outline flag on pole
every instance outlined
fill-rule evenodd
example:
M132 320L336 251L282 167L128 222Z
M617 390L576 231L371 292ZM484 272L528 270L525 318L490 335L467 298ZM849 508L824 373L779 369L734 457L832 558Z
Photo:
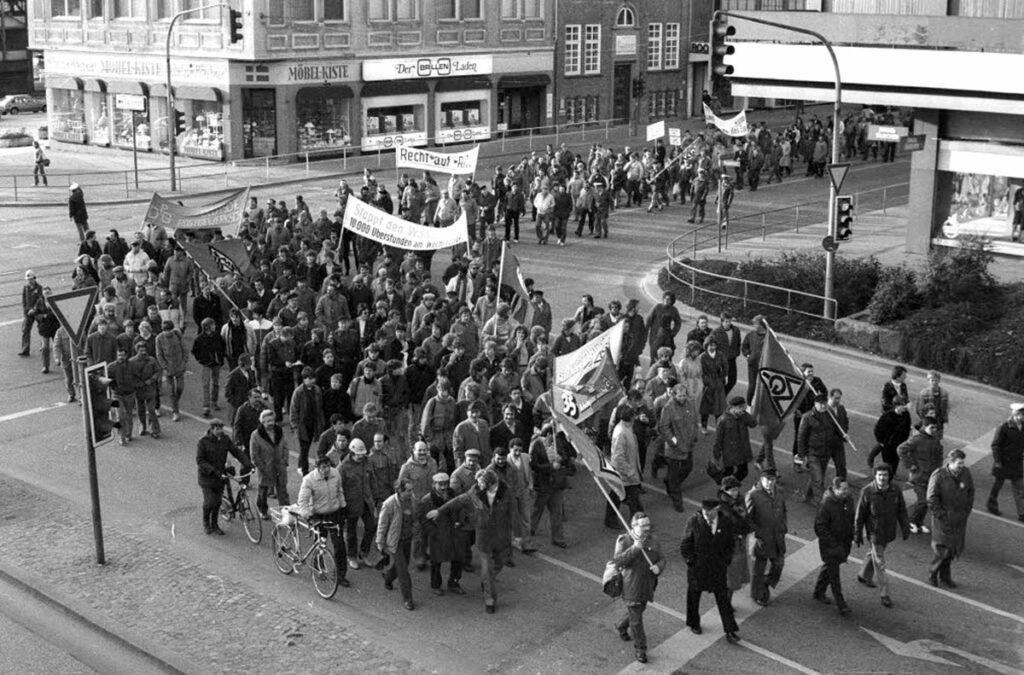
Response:
M604 346L602 350L593 354L592 358L574 361L575 368L566 368L561 371L556 370L556 377L552 387L552 405L560 407L562 414L578 423L588 419L606 404L620 399L624 394L608 345ZM569 357L585 349L585 346L560 359Z
M617 494L620 500L625 498L625 492L621 476L611 465L594 443L574 422L553 406L551 411L555 420L567 439L573 446L587 467L595 477L602 479L609 488Z
M522 275L519 261L506 242L502 242L502 248L500 264L500 281L499 294L500 300L509 304L511 309L511 317L520 323L529 326L533 323L534 309L529 300L529 294Z
M809 389L808 385L796 363L778 340L773 330L765 323L767 329L763 340L754 394L751 405L753 415L764 431L766 437L773 439L780 433L787 417L794 412Z

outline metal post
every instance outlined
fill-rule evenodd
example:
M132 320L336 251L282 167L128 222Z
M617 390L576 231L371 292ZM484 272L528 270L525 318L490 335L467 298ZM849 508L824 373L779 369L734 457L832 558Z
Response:
M305 154L305 171L307 176L308 176L310 171L309 162L309 154L307 151Z
M347 146L346 146L342 148L343 152L343 170L347 170Z
M81 393L83 399L82 414L89 479L89 484L92 512L92 519L96 560L97 564L105 565L105 558L101 514L99 497L98 476L96 464L95 450L89 428L90 424L88 417L88 406L84 404L84 398L89 395L88 386L85 373L87 362L85 355L77 358L77 367L82 388Z
M16 174L13 178L14 200L14 201L18 201L18 191L17 176Z
M135 189L139 190L138 171L137 137L137 114L135 110L132 110L132 122L133 130L132 139L133 143L132 147L133 153L133 168ZM127 194L127 188L126 190L126 196Z
M269 181L269 155L264 158L265 162L265 179L268 183Z
M696 259L697 253L697 227L693 231L693 253L694 259Z
M762 241L766 241L766 214L762 212L761 217Z
M123 173L124 179L125 195L126 199L129 198L129 185L128 172L126 171Z
M887 215L886 211L887 193L887 186L883 186L882 203L882 209L883 215Z
M799 233L799 222L800 208L798 204L795 208L795 213L794 224L796 233Z

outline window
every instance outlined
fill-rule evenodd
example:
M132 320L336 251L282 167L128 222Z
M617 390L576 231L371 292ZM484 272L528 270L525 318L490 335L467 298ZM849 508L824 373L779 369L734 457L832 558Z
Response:
M648 28L647 51L647 70L662 70L662 23L649 23Z
M478 19L482 18L482 5L481 0L441 0L438 4L438 17L443 20L455 20Z
M680 94L679 90L670 90L668 93L668 99L666 103L666 115L669 117L674 117L678 115L677 104Z
M81 13L81 0L52 0L51 7L51 17L80 17Z
M146 0L114 0L114 18L142 20L146 18Z
M542 4L541 0L523 0L522 17L528 19L536 19L543 18L542 9Z
M518 0L501 0L501 19L514 19L518 18Z
M314 11L313 0L289 0L289 18L294 21L314 21Z
M156 0L156 18L162 20L170 19L176 12L176 7L173 0Z
M680 60L680 23L666 23L664 35L664 68L666 70L679 68Z
M585 33L583 49L583 70L584 74L600 74L600 58L601 24L589 24L585 26Z
M279 26L284 24L284 4L285 0L269 0L268 5L268 25Z
M417 0L396 0L396 11L395 15L397 20L414 20L418 19L418 5Z
M367 17L371 21L387 21L391 19L390 14L390 0L368 0Z
M221 9L217 6L216 6L192 13L183 17L186 20L212 20L216 18L215 12ZM206 0L182 0L182 9L198 9L207 5Z
M533 19L542 18L541 0L501 0L501 18L506 19Z
M616 18L616 27L631 27L635 26L635 15L632 9L627 7L623 7L619 9Z
M89 0L88 9L88 18L104 18L104 0Z
M573 25L566 25L565 29L564 50L564 75L579 75L581 72L581 26L577 24Z
M346 11L346 0L323 0L323 19L326 21L345 21L348 19Z

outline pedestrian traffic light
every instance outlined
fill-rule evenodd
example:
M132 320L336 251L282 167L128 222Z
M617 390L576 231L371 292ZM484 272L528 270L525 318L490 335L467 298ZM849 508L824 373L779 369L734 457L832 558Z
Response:
M229 9L229 20L230 24L229 28L230 34L230 43L235 44L243 39L243 23L242 14L240 10Z
M120 423L114 420L111 415L111 410L120 406L116 400L111 400L109 388L112 380L107 375L107 363L103 362L89 367L85 369L85 380L86 384L83 399L87 415L90 438L94 447L101 445L112 440L115 429L120 428Z
M639 76L633 80L633 88L632 92L634 98L642 98L645 94L646 88L646 84L645 80L643 76Z
M184 112L176 109L174 111L174 122L175 136L183 134L188 130L186 118Z
M712 19L709 34L709 46L710 66L712 74L719 77L733 75L733 66L724 63L724 58L733 54L736 50L732 45L726 44L725 40L735 35L736 31L735 27L728 25L728 18L715 11Z
M836 241L851 241L853 234L852 230L853 220L853 197L848 195L836 195Z

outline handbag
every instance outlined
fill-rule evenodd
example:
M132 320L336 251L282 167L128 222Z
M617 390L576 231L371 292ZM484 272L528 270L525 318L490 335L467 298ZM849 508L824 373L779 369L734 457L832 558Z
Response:
M621 596L623 591L623 578L621 570L613 561L607 561L602 577L602 582L603 592L611 598L617 598Z
M44 158L42 161L43 166L45 167L49 167L50 165L50 159L48 158Z

